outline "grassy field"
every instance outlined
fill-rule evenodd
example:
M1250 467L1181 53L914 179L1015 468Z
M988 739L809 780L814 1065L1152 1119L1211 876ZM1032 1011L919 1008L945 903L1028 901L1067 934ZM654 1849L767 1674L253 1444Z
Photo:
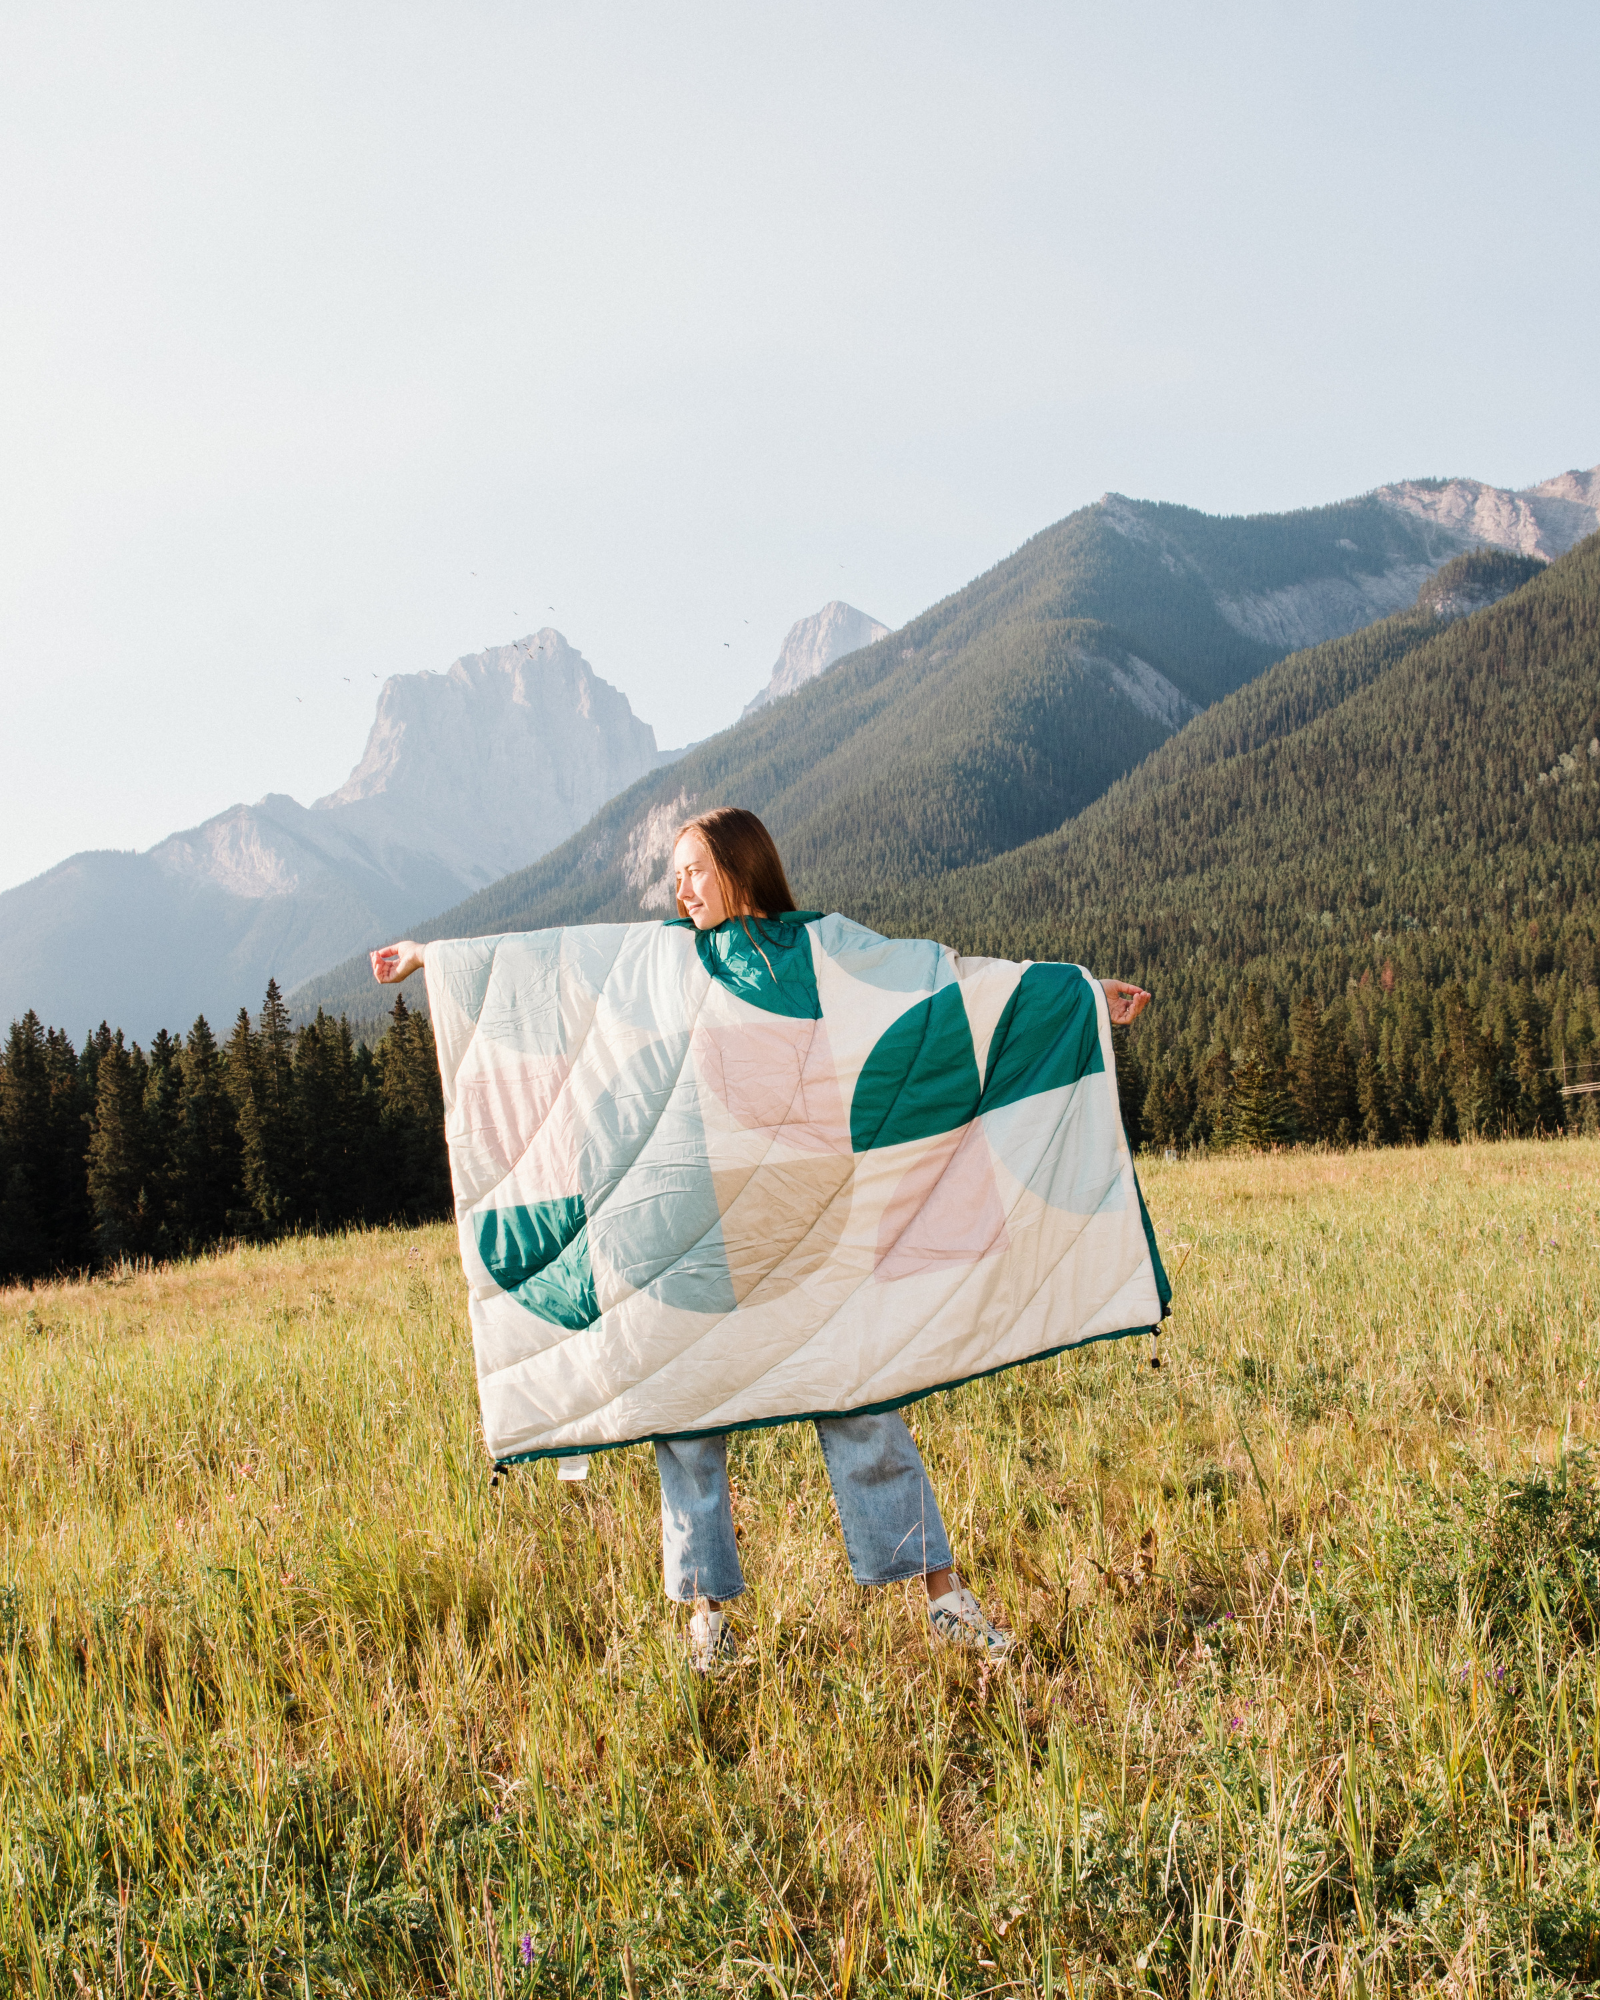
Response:
M930 1650L914 1592L852 1586L810 1430L749 1434L730 1453L747 1571L742 1664L710 1682L685 1671L680 1617L660 1599L656 1476L648 1449L597 1458L586 1487L533 1468L491 1488L479 1438L460 1271L445 1227L247 1249L182 1267L0 1296L0 1990L68 1995L693 1995L1519 1993L1600 1989L1600 1486L1584 1447L1600 1420L1600 1142L1150 1164L1146 1192L1165 1245L1192 1244L1159 1374L1143 1341L1105 1345L922 1404L912 1415L964 1567L1021 1639L1004 1669Z

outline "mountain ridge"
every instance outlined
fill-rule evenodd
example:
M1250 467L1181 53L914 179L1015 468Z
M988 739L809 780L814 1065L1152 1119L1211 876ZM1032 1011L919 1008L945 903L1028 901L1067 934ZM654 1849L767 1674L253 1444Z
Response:
M1472 569L1499 566L1506 592L1462 616L1437 615L1429 604L1285 661L1189 726L1069 825L978 868L885 889L857 913L880 928L939 936L961 951L1075 960L1145 982L1157 998L1118 1062L1130 1132L1160 1145L1305 1139L1376 1144L1597 1125L1593 1099L1563 1100L1557 1079L1600 1075L1600 533L1516 583L1503 553L1466 557L1440 594L1471 602Z
M1477 526L1554 545L1587 519L1600 469L1553 480L1542 516L1520 495L1468 481L1401 482L1355 499L1286 514L1224 517L1115 494L1064 518L885 638L831 665L825 676L708 740L666 772L640 781L548 856L420 925L417 936L481 933L570 922L638 920L668 907L666 822L716 803L743 803L766 817L783 848L797 894L806 906L865 908L877 883L926 879L984 863L1071 820L1184 724L1306 642L1320 643L1415 605L1420 586L1460 554ZM295 992L294 1005L368 1009L361 963L352 959Z

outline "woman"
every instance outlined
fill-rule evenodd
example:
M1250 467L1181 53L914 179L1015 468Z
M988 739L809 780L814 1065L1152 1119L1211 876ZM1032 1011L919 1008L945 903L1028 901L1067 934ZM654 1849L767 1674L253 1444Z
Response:
M816 1424L854 1577L866 1587L921 1577L925 1583L931 1631L941 1640L973 1647L992 1660L1005 1657L1012 1637L986 1617L976 1596L958 1578L942 1517L915 1443L901 1415L892 1413L820 1419ZM655 1447L661 1486L664 1582L668 1597L696 1605L689 1627L692 1663L706 1671L737 1650L724 1604L745 1590L731 1514L725 1435L658 1442ZM704 932L779 916L796 908L778 851L762 821L742 808L721 808L690 819L678 830L673 857L678 918ZM421 948L408 940L372 953L375 976L385 984L402 980L422 965ZM1138 1017L1150 995L1122 981L1103 981L1111 1019L1120 1026ZM750 935L760 948L760 928Z

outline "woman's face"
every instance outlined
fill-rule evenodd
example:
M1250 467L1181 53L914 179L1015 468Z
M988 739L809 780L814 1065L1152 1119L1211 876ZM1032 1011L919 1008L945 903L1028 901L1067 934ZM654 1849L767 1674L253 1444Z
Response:
M703 837L691 828L679 837L674 852L674 863L676 894L685 911L698 929L709 929L722 922L731 914L740 914L727 908L722 886L709 850Z

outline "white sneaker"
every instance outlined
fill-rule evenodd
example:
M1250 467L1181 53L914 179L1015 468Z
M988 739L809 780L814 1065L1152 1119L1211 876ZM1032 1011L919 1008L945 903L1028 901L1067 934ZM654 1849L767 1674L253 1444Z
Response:
M954 1590L928 1602L929 1621L934 1636L945 1641L981 1651L990 1662L1005 1659L1014 1643L1012 1634L995 1626L986 1618L975 1595L958 1581Z
M738 1650L734 1629L725 1612L702 1603L697 1605L689 1626L689 1652L691 1670L701 1673L712 1672L733 1662Z

